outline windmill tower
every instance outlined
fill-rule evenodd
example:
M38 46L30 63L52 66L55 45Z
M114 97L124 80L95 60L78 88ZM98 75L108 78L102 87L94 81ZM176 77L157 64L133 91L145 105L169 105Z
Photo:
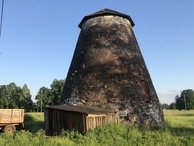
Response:
M108 9L104 9L95 13L85 16L78 26L81 30L76 47L68 73L62 94L61 101L66 103L74 101L78 99L85 106L91 106L114 110L119 112L121 117L122 118L128 121L132 124L136 123L151 126L160 126L164 124L163 116L158 97L155 90L149 73L136 39L132 27L135 25L131 17L125 14Z

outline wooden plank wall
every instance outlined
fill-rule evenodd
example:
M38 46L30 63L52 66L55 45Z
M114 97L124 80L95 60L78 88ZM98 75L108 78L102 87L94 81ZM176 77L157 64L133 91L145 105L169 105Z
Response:
M118 115L114 113L110 113L106 114L98 114L100 115L89 114L86 118L86 124L87 130L96 128L97 126L104 125L111 122L118 123Z
M45 111L45 126L47 135L54 135L60 132L61 132L62 129L67 130L74 130L82 133L85 132L86 132L86 114L76 112L66 111L54 109L47 109L47 111Z
M106 124L112 122L118 123L118 115L114 113L102 114L86 114L77 112L67 111L56 109L46 109L45 112L45 122L46 134L49 135L54 135L60 133L62 129L67 130L73 130L77 131L81 133L85 133L87 130L96 128L98 126Z

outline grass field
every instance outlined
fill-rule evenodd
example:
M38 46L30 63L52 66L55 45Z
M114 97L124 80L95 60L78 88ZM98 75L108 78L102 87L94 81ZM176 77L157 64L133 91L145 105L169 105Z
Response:
M168 124L168 129L176 136L180 136L187 137L191 136L194 137L194 110L187 111L183 110L182 111L174 110L166 110L165 112L164 110L165 119L167 126ZM193 144L194 146L194 143Z
M37 112L35 113L26 113L25 116L25 120L24 118L25 124L24 122L25 128L25 129L31 132L35 132L41 129L44 129L44 113Z
M76 132L70 131L62 131L60 135L56 136L49 137L45 136L44 129L43 131L44 125L44 120L43 113L29 113L25 114L25 130L19 131L13 134L8 134L0 133L0 146L19 146L23 145L34 146L78 146L76 145L85 146L194 146L194 111L185 111L169 110L165 110L164 112L166 124L167 125L165 129L150 130L145 128L131 127L129 128L124 125L114 124L107 124L109 125L99 127L92 131L90 131L86 134L82 135Z

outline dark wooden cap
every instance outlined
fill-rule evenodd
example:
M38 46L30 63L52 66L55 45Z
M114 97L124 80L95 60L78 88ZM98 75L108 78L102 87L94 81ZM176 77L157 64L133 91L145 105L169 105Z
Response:
M78 26L80 29L84 23L89 19L99 16L112 15L119 16L125 18L129 20L132 26L132 28L135 24L129 15L124 14L116 11L105 8L105 9L99 11L91 14L84 17Z

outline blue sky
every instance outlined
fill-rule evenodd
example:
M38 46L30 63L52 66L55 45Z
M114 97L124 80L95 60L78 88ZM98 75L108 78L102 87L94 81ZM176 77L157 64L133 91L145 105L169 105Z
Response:
M42 86L49 87L54 79L65 79L67 74L80 31L78 25L84 16L100 10L106 8L114 10L130 15L135 23L133 29L144 58L153 82L161 103L169 103L173 102L175 96L185 89L194 89L194 63L193 59L194 55L194 0L183 1L177 0L140 0L65 0L57 0L53 1L49 0L5 0L2 34L0 41L0 85L7 84L14 82L19 86L22 86L26 83L30 89L33 100L38 91Z

